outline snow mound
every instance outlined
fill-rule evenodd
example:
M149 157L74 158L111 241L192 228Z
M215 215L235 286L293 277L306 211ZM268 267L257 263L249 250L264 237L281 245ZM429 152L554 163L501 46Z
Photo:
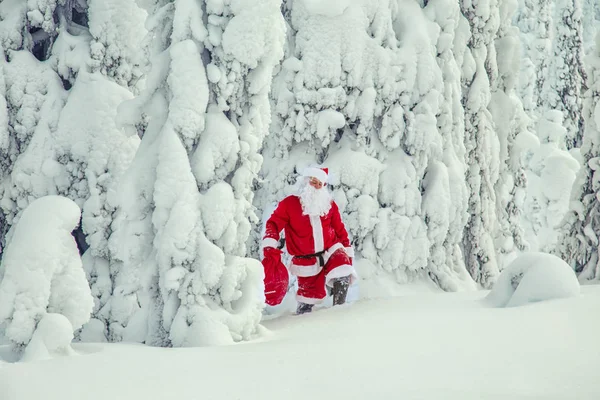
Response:
M574 271L565 261L551 254L537 252L523 253L504 269L486 300L494 307L514 307L542 301L562 298L575 297L580 294L580 285Z
M27 345L31 339L37 324L48 313L60 313L68 319L72 329L78 329L89 320L93 305L93 298L82 267L82 263L77 246L71 232L79 223L81 212L76 203L64 197L58 196L45 196L34 201L24 210L20 219L14 227L14 233L6 248L0 269L4 271L4 276L0 284L0 327L5 328L3 335L15 345Z
M55 355L68 355L74 352L70 346L73 336L73 327L68 319L63 314L47 313L39 323L30 341L25 350L23 357L21 361L32 361L50 359Z

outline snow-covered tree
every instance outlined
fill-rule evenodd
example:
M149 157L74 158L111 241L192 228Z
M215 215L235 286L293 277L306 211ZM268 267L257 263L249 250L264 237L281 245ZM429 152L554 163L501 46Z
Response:
M431 276L442 289L455 290L471 287L471 278L466 270L463 253L461 248L463 232L467 221L468 189L464 178L466 169L464 163L466 151L464 143L465 116L462 104L461 73L460 66L467 47L468 33L468 25L461 13L457 2L443 0L429 1L424 11L440 28L436 51L438 64L442 73L443 85L443 97L437 117L437 126L442 138L443 148L442 162L431 165L423 183L424 214L428 225L428 236L431 242L431 254L427 269L432 271ZM440 205L449 200L442 213ZM439 192L432 184L445 189Z
M66 118L61 119L58 136L69 151L64 157L70 159L73 182L77 182L80 175L82 183L70 197L84 200L81 230L76 233L85 237L83 263L95 300L93 318L83 332L82 340L101 340L105 335L90 336L90 327L102 326L106 332L107 318L106 306L112 293L112 284L109 267L111 257L107 247L115 209L114 200L119 179L132 160L139 143L135 129L124 130L116 124L117 109L123 101L131 99L143 67L141 43L146 31L144 27L146 13L136 5L135 0L119 1L105 1L89 0L85 5L86 17L84 21L89 28L85 44L82 48L81 67L70 91L68 100L63 112ZM97 115L95 119L86 119L90 113Z
M469 23L471 34L462 67L463 75L463 104L465 108L465 126L467 157L467 170L466 177L469 190L469 218L463 238L463 246L465 251L466 265L473 278L484 287L490 287L498 276L499 269L494 241L494 234L497 224L496 195L495 186L498 181L501 167L499 156L501 151L501 146L495 130L493 117L488 108L491 100L491 89L498 77L498 69L496 58L495 40L500 23L498 2L494 0L486 3L475 3L465 0L461 2L461 10Z
M516 145L518 136L532 136L529 131L530 121L516 92L520 66L519 32L511 23L517 5L516 1L491 1L487 3L474 3L463 1L460 8L469 22L471 32L467 53L463 62L463 101L466 116L467 178L470 193L469 206L470 215L463 239L467 267L474 279L484 287L491 287L504 265L520 251L527 248L520 219L525 194L526 178L522 164L521 147Z
M548 73L549 54L552 48L552 18L553 2L549 0L519 0L515 20L516 24L519 29L522 47L523 61L521 65L520 88L520 95L525 111L537 116L538 108L542 103L542 89Z
M144 24L147 17L146 12L137 5L135 0L87 0L87 15L90 34L92 38L90 45L90 53L91 59L90 66L91 72L100 72L111 80L126 87L135 88L142 75L145 65L144 54L141 50L141 42L146 32Z
M559 243L560 227L563 219L569 208L570 194L579 166L578 162L565 148L565 140L566 130L562 125L562 113L558 111L549 111L539 119L536 127L537 139L527 144L528 151L524 158L528 184L522 218L526 238L533 251L553 252Z
M192 160L194 172L201 190L206 190L216 182L226 180L231 184L235 198L235 211L231 222L224 231L210 238L227 253L243 256L247 253L246 244L251 231L251 222L257 221L253 204L254 194L253 186L263 161L260 152L271 122L271 109L269 98L274 69L282 59L285 36L285 23L281 14L281 0L261 0L250 3L246 2L208 1L206 9L208 20L206 46L210 51L210 61L206 67L214 105L209 111L211 125L216 129L223 122L229 133L227 140L231 140L236 130L239 142L231 146L212 134L201 143ZM230 122L224 121L222 113L226 114ZM224 155L222 160L214 156L219 153ZM235 153L239 146L239 153L237 159Z
M588 88L584 95L583 116L585 123L585 127L581 151L583 162L573 187L572 196L571 211L565 216L563 235L560 246L557 250L558 254L574 268L582 281L600 279L599 239L597 234L600 230L600 203L598 199L600 195L600 134L600 34L596 39L596 45L593 52L585 59L589 74L588 79Z
M4 54L0 45L0 197L3 191L2 187L2 183L8 174L11 167L11 158L9 154L11 148L10 144L11 140L8 119L8 110L6 98L6 85L4 68L6 64ZM5 215L0 206L0 260L2 259L3 249L5 242L5 237L9 227ZM0 273L0 280L1 278L1 271Z
M3 279L0 283L0 326L5 328L4 334L15 346L20 347L28 344L40 320L49 313L62 314L71 324L71 333L89 320L93 305L93 301L83 269L77 246L71 233L80 222L80 209L73 201L59 196L47 196L34 201L26 208L14 229L14 233L2 260ZM35 252L30 248L33 242L36 246Z
M119 104L132 97L131 92L108 79L101 73L90 73L81 69L73 86L70 90L68 99L63 109L55 139L58 159L54 167L57 174L65 179L61 193L76 201L83 209L81 231L85 236L84 266L96 300L94 315L95 319L107 301L111 288L108 264L110 258L108 244L115 207L114 200L118 181L133 158L139 143L135 128L127 134L116 126L115 120ZM88 118L92 112L95 118Z
M139 44L144 34L144 15L132 0L116 2L94 1L26 2L25 7L17 6L0 10L6 14L6 19L0 23L21 32L20 37L5 30L6 60L3 65L8 113L8 148L9 166L1 176L0 191L2 214L5 220L3 239L11 226L15 224L24 208L35 199L48 194L60 194L76 202L82 210L82 221L76 230L80 252L89 249L84 258L84 264L96 301L94 316L104 306L110 293L107 241L114 208L110 203L109 194L132 159L139 142L134 131L127 133L118 128L115 121L118 104L133 97L127 85L139 77Z
M319 163L329 167L335 199L341 209L358 256L356 262L362 278L361 291L367 295L378 289L370 285L382 280L403 283L424 279L448 290L470 285L458 245L465 222L466 196L462 167L464 150L461 133L463 120L460 102L460 73L451 48L459 23L457 8L448 2L430 1L425 10L415 1L341 1L328 3L310 0L284 2L283 11L289 26L286 57L274 81L274 115L272 129L264 151L263 184L255 204L267 214L273 202L292 192L296 174L309 164Z
M512 18L517 6L516 1L504 1L499 4L499 28L494 42L497 71L497 77L493 80L492 93L488 107L492 115L496 134L498 135L500 148L499 158L500 168L498 180L496 184L498 225L495 240L496 251L500 256L498 261L500 269L504 268L518 252L528 249L521 223L521 216L526 188L526 176L522 161L523 148L517 145L517 136L533 136L533 132L529 131L530 117L525 113L522 102L517 93L520 68L520 49L518 29L511 24Z
M600 3L595 0L582 0L582 15L583 33L584 49L586 54L593 52L595 44L595 38L597 33L600 32L599 25L600 27Z
M554 16L554 37L547 77L544 82L541 98L543 111L556 109L562 111L565 115L564 123L567 130L566 144L568 149L575 147L580 147L583 131L582 102L582 94L585 84L585 74L583 60L583 33L581 0L556 0Z
M145 79L145 86L138 97L123 105L119 119L123 124L138 128L143 138L135 159L122 184L119 195L117 216L110 241L114 290L110 305L109 339L134 341L163 346L185 346L218 344L247 339L253 334L260 319L261 299L261 265L255 260L242 258L250 229L252 185L262 161L259 152L268 126L270 113L268 98L272 71L281 56L284 28L277 0L246 2L209 1L204 5L192 0L146 2L149 34L145 46L152 67Z
M0 5L0 32L2 75L2 115L0 163L0 252L5 245L9 228L16 222L15 217L28 204L27 197L39 192L45 194L46 190L39 190L28 182L24 182L27 191L21 189L11 182L11 173L18 168L17 162L20 156L27 150L32 139L37 131L34 147L43 147L44 137L56 126L60 110L64 102L64 94L59 80L48 65L37 62L35 56L46 59L47 51L39 52L46 44L57 35L54 23L42 26L43 18L38 18L37 2L3 1ZM18 174L21 182L28 180L30 173ZM48 183L40 178L38 186L44 186Z

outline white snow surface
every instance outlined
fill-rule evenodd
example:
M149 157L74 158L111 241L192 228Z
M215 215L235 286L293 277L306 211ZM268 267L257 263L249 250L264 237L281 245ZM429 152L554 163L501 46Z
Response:
M67 400L74 399L101 400L109 398L117 400L188 399L198 398L259 400L340 399L501 399L590 400L600 398L600 382L596 376L600 363L600 349L589 344L596 342L600 321L596 316L600 305L600 286L585 286L581 297L537 303L523 307L507 308L488 307L483 300L486 292L418 294L383 300L366 300L301 316L284 315L264 322L261 334L253 341L235 345L199 348L169 349L127 344L72 344L78 356L56 358L42 362L14 363L7 347L0 347L0 386L3 400Z

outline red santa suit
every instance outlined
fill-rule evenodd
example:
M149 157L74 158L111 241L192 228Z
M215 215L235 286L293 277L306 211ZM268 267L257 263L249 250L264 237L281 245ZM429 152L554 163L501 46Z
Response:
M263 263L265 270L265 293L268 304L275 305L282 301L287 289L287 272L280 259L281 251L277 249L281 231L285 232L285 242L288 253L293 256L289 268L291 273L298 277L298 290L295 298L300 302L308 304L317 304L326 297L326 286L332 286L332 279L350 276L351 283L357 278L356 272L352 264L353 250L350 244L347 231L342 221L337 204L333 200L328 212L321 216L305 215L299 196L291 195L282 200L266 223L263 245L265 256Z

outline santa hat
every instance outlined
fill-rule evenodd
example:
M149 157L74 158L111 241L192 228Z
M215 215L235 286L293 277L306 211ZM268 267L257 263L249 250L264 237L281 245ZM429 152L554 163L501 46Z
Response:
M328 168L308 167L303 171L302 176L307 177L314 177L318 179L323 183L327 183L328 177Z

